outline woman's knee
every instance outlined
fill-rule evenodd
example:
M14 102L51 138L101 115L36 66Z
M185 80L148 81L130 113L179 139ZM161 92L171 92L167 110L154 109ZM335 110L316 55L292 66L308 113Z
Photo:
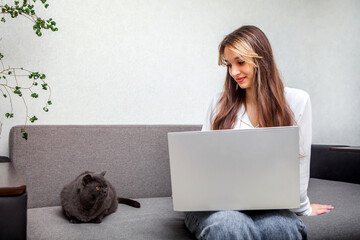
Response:
M185 219L185 223L191 221L192 221L192 226L188 226L189 230L193 232L198 239L260 239L260 233L256 227L252 219L244 213L236 211L217 211L219 212L193 213L188 213Z
M307 231L305 226L301 219L297 217L294 213L288 210L278 210L274 211L261 211L255 214L250 214L254 222L260 230L263 239L307 239Z

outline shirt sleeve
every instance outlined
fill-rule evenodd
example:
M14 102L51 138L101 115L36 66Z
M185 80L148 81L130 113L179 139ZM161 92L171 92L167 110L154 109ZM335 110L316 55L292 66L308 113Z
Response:
M207 131L212 130L212 125L214 118L215 115L214 114L218 99L219 94L213 98L209 107L206 114L206 117L203 124L201 131Z
M310 157L311 153L312 133L312 114L310 97L308 96L304 109L298 120L297 124L299 128L299 146L300 160L299 164L300 172L300 208L291 210L298 215L309 215L313 212L310 205L310 201L307 195L307 192L310 175Z

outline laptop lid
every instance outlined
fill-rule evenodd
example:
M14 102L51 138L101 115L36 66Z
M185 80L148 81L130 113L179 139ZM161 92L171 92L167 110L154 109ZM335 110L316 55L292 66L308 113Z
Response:
M173 206L175 211L199 211L232 210L277 209L299 208L300 202L299 163L299 138L298 127L276 127L272 128L241 129L237 130L201 131L168 133L168 137Z

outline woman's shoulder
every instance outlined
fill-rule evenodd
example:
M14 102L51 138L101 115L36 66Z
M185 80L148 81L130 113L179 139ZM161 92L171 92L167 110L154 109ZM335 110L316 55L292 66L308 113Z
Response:
M295 118L299 117L303 112L307 103L310 101L310 97L308 93L306 91L294 88L285 87L284 90L284 92L285 98L291 109L295 115Z
M223 94L223 92L217 92L213 97L211 101L211 107L214 108L216 107L218 102L219 102L220 99Z
M202 131L207 130L211 130L212 128L212 124L214 116L215 116L219 109L218 110L217 104L222 95L222 92L218 92L215 96L213 96L209 107L207 112L205 121L202 128Z
M310 97L308 93L306 91L299 89L287 87L285 87L284 90L285 98L289 101L304 102L306 103Z
M305 91L300 89L285 87L284 89L284 93L286 101L287 101L290 106L305 106L307 102L308 102L310 98L309 94Z

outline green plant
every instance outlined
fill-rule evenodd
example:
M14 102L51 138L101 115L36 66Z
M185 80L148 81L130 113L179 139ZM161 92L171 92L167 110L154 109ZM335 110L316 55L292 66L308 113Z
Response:
M26 130L27 121L34 122L39 119L35 116L30 116L28 109L28 104L26 98L24 98L24 94L28 94L32 98L37 99L39 96L38 91L48 91L49 95L43 108L43 111L47 112L49 111L48 106L52 104L51 97L51 88L45 81L46 75L43 73L27 70L22 67L5 67L3 60L4 56L0 51L0 60L1 66L0 73L0 93L2 94L2 98L9 101L10 107L9 111L6 111L5 116L8 118L13 118L14 116L12 95L16 95L21 98L24 104L26 113L24 128L21 129L22 137L27 140L28 138L28 134ZM58 31L55 20L54 22L52 18L45 20L37 16L35 10L35 4L36 0L23 0L21 4L18 0L13 1L13 5L3 4L3 0L1 0L0 6L1 12L1 22L6 23L6 17L17 18L18 16L22 16L28 19L34 23L33 28L37 36L42 37L42 29L54 31ZM39 0L45 8L50 7L46 0Z

